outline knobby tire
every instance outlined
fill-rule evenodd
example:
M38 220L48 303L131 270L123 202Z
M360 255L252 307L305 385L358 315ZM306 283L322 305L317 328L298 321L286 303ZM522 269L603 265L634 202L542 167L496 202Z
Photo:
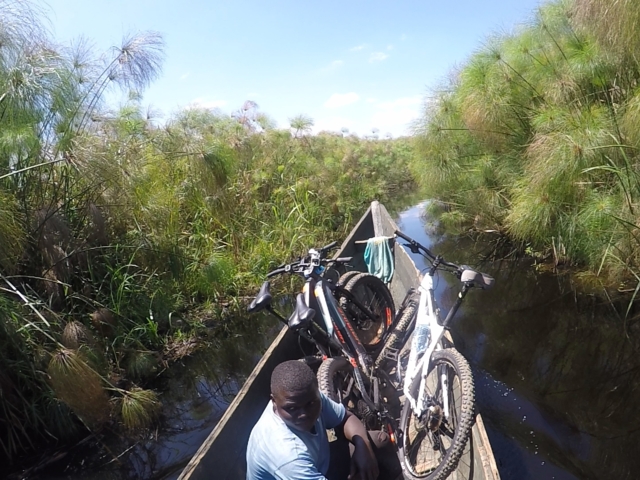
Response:
M447 368L449 373L449 402L451 410L449 421L442 423L435 433L428 433L419 419L415 419L409 402L405 401L400 422L401 438L398 443L398 454L405 480L444 480L457 468L471 434L474 418L474 384L471 370L465 358L453 348L434 351L425 387L431 395L435 395L437 403L441 406L442 401L440 387L438 367ZM410 443L416 441L420 435L426 444L426 452L440 457L427 467L419 464L422 459L413 458L413 448L407 449L415 446ZM445 447L446 452L443 456L428 441L442 438L450 441ZM438 386L434 389L428 378L434 373ZM416 397L419 381L419 376L411 390ZM460 390L459 401L455 398L454 393L457 382ZM426 468L424 472L419 467ZM451 427L454 428L451 436Z
M347 398L343 398L343 388L347 386L343 384L353 376L353 367L347 359L343 357L334 357L324 360L318 369L317 376L319 390L329 398L337 403L341 403L345 404Z
M388 329L393 325L395 318L395 308L392 296L387 286L376 276L366 273L360 273L350 277L343 287L374 314L375 318L371 318L362 310L345 296L339 296L339 304L346 313L363 345L368 352L374 352L382 346L382 341Z
M416 315L418 306L417 302L410 301L400 313L399 317L396 324L389 335L385 340L382 348L376 357L375 368L380 368L384 362L387 354L392 351L407 343L407 332Z

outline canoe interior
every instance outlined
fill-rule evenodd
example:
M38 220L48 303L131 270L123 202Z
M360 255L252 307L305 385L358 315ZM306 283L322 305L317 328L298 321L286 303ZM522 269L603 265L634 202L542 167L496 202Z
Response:
M244 478L246 469L245 454L250 432L269 400L270 378L272 370L281 362L300 357L297 336L284 327L265 353L220 421L180 475L179 480L238 480ZM344 242L335 256L353 256L352 270L366 271L363 255L368 238L379 236L391 237L397 227L382 204L374 201ZM482 421L478 414L469 446L459 469L450 478L481 480L498 480L499 476ZM404 249L392 242L395 264L394 276L389 286L397 308L401 303L409 287L417 285L419 274L413 262Z

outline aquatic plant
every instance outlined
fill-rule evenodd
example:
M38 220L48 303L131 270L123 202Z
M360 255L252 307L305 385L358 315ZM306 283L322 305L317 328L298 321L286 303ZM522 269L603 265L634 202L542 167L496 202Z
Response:
M161 406L156 393L150 390L145 390L138 387L135 387L128 391L123 391L120 396L116 398L116 405L124 427L131 432L138 431L147 428L159 413Z
M639 268L635 213L640 193L637 175L638 140L637 125L637 83L640 78L634 47L639 39L634 24L640 11L636 3L623 0L611 3L597 0L563 0L542 5L529 23L502 34L493 36L447 80L416 126L418 155L411 166L430 195L448 203L452 208L443 216L476 228L503 231L525 249L551 256L558 263L573 263L592 270L612 285L627 281L635 283L635 273Z
M80 351L60 348L52 355L47 369L53 389L57 397L70 407L73 411L89 428L100 429L109 418L109 398L103 384L102 378L87 362Z

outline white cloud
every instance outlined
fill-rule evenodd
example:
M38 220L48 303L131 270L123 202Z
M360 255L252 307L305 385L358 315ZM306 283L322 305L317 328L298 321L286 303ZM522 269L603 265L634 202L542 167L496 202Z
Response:
M392 101L382 102L376 106L379 108L387 110L392 109L399 107L408 107L420 105L422 102L422 96L418 95L410 97L402 97Z
M352 119L341 117L336 116L319 119L314 122L313 133L317 133L321 131L325 131L340 132L342 128L346 128L350 131L353 130L356 124Z
M181 80L185 80L190 76L190 72L187 72L185 73L178 78Z
M420 116L421 106L423 102L423 98L419 95L408 97L401 97L394 100L377 103L375 106L376 111L372 116L370 121L372 127L378 128L382 132L390 132L395 136L407 134L410 124Z
M209 100L202 98L196 98L190 103L189 107L193 108L197 108L212 109L219 108L227 105L227 102L223 100Z
M380 132L390 132L393 136L407 134L411 122L418 118L419 114L417 110L406 108L405 109L378 111L371 117L371 123L372 127L378 128Z
M348 105L356 102L360 99L359 95L353 92L350 92L345 94L334 94L325 102L324 106L328 108L336 108Z
M375 52L370 55L369 62L374 63L372 62L382 61L389 57L386 53L382 52Z
M377 102L377 99L375 98L370 97L366 99L366 102L369 103L373 103Z
M334 70L344 65L344 61L340 60L336 60L332 62L327 66L321 70L326 72Z
M349 51L354 52L360 51L364 49L366 46L366 44L362 44L357 46L356 46L349 49Z

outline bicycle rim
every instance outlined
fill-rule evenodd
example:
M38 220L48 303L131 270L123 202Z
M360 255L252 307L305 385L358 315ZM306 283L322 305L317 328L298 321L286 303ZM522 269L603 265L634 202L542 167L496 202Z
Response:
M473 423L474 399L474 389L471 370L463 356L453 349L444 349L433 353L432 366L427 376L425 388L434 400L431 411L423 413L418 419L410 407L409 401L405 403L401 418L402 439L399 450L400 459L406 478L413 479L444 480L456 469L470 436ZM444 373L448 376L448 387L446 396L439 376ZM448 396L449 418L444 416L444 399Z
M373 319L355 304L348 301L346 297L340 298L340 303L353 325L361 342L368 351L374 351L382 346L382 339L395 320L395 310L392 297L387 287L378 277L365 273L361 273L350 278L345 287L356 299L374 315Z

